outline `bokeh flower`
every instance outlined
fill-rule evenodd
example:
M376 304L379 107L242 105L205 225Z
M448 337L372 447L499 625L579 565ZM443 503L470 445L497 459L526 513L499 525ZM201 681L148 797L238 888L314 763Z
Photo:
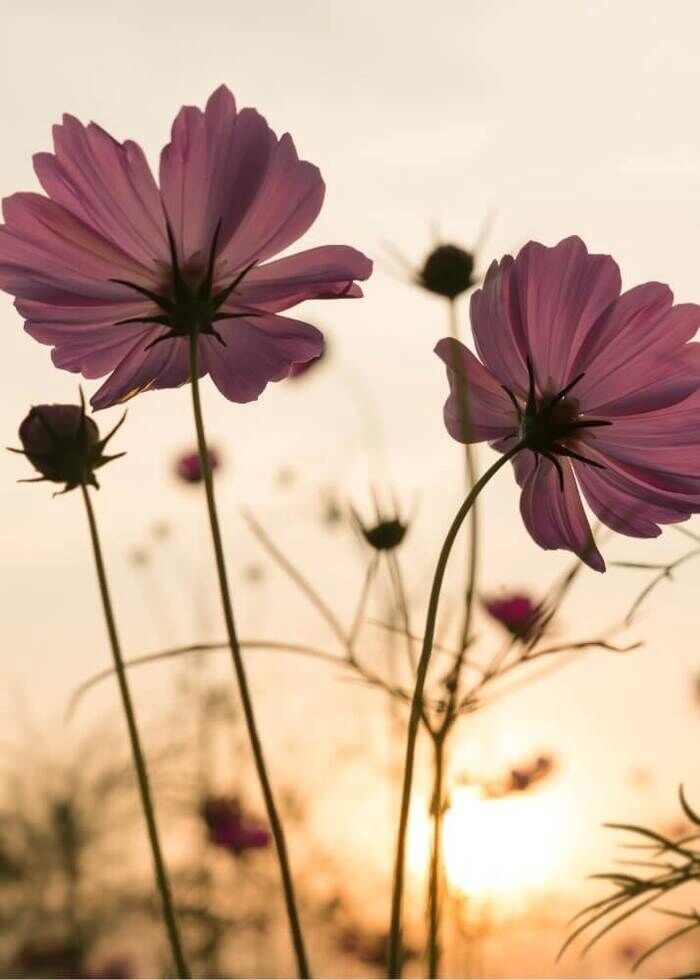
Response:
M589 254L582 240L572 236L551 248L532 241L517 254L493 263L483 285L471 298L471 321L479 360L463 345L450 337L440 341L435 350L447 366L451 390L444 412L447 429L457 441L486 441L503 453L522 441L526 447L512 459L516 478L522 489L520 508L524 522L533 539L544 549L569 549L598 572L606 566L593 540L578 489L601 522L622 534L642 538L658 536L660 525L682 521L700 510L700 344L690 343L700 324L700 305L676 304L669 287L652 281L621 293L620 271L612 256ZM462 411L466 384L470 416L466 425Z
M267 848L271 841L271 835L267 827L261 823L245 817L239 800L233 797L217 796L208 796L204 801L201 808L202 816L207 829L208 838L211 843L236 855L241 855L248 851Z
M79 405L47 404L32 407L20 426L19 433L22 449L10 450L24 455L41 476L24 482L35 482L48 481L65 484L63 492L67 492L81 485L99 487L94 470L125 454L105 455L104 449L123 421L123 417L106 437L100 438L98 427L92 418L86 415L84 403Z
M376 551L392 551L402 544L409 527L408 522L403 520L397 512L392 516L384 514L375 497L375 511L376 515L374 523L365 523L353 507L350 512L353 524L359 535Z
M177 477L184 482L190 484L198 484L202 482L203 478L203 472L200 457L198 451L190 451L180 455L177 459L175 465L175 472ZM214 448L208 448L209 464L213 474L219 468L221 461L219 453Z
M527 640L536 628L541 617L541 607L529 596L520 592L506 595L490 597L483 600L483 606L492 618L499 622L514 637L523 640Z
M28 334L53 348L52 357L58 367L94 378L110 375L92 399L94 409L125 401L140 391L181 386L190 378L189 337L197 335L198 372L209 375L226 398L241 403L257 398L268 382L287 378L292 367L317 358L323 350L323 334L306 323L279 314L304 300L362 296L355 282L371 275L371 261L347 246L323 246L267 262L307 232L321 209L325 188L317 167L299 159L289 133L278 139L261 115L249 107L238 112L232 93L223 85L212 94L204 111L184 106L173 123L171 141L161 152L158 186L140 147L130 140L120 144L95 123L85 126L68 114L54 129L54 152L35 155L34 168L46 194L18 193L3 201L4 226L0 227L0 287L13 295Z

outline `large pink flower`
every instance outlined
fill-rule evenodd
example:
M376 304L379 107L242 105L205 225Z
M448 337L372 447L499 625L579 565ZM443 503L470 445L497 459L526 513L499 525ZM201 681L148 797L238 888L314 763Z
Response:
M700 510L700 343L690 343L700 325L700 305L674 304L671 289L657 282L646 283L622 294L619 268L610 256L589 254L582 240L573 236L550 248L531 241L516 255L492 264L484 283L471 299L471 319L478 358L452 338L440 340L435 350L447 366L451 392L444 409L447 431L460 442L486 441L503 453L523 439L527 447L514 458L515 476L522 489L520 511L530 534L543 549L570 549L599 572L606 566L592 538L579 493L579 487L594 514L610 528L633 537L658 536L661 524L680 522ZM471 419L463 418L465 381Z
M231 401L245 402L257 398L268 382L288 377L294 366L317 358L323 350L323 336L314 326L277 314L307 299L362 296L354 280L365 280L372 273L369 259L347 246L323 246L266 263L305 233L320 212L325 190L318 168L299 159L290 135L277 138L261 115L249 107L238 112L231 91L222 86L210 98L204 111L184 106L173 124L171 141L160 154L160 189L139 146L131 141L120 144L94 123L85 126L69 115L54 130L55 153L37 153L34 167L47 196L22 192L3 200L5 225L0 228L0 288L13 294L30 336L52 346L55 365L91 378L111 375L91 400L95 409L112 405L146 389L180 386L189 379L189 336L197 331L199 367Z

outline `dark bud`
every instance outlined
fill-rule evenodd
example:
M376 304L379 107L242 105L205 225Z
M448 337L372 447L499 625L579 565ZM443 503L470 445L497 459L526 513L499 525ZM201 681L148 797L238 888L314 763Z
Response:
M81 485L89 485L100 488L94 472L106 463L125 454L105 455L104 450L108 442L123 422L125 415L107 436L101 440L96 422L86 415L83 397L81 391L81 405L48 404L33 407L19 427L19 437L23 448L10 450L23 454L41 475L35 479L21 482L34 482L47 481L66 484L62 492L67 492Z
M366 542L374 549L378 551L391 551L400 546L403 541L408 529L408 522L402 520L397 511L393 517L383 514L375 491L374 495L375 515L375 524L366 526L355 509L351 508L352 521L357 531ZM395 503L396 512L398 509Z
M474 271L474 255L458 246L450 244L444 244L436 247L428 256L418 275L418 284L429 291L452 300L473 286L475 282Z

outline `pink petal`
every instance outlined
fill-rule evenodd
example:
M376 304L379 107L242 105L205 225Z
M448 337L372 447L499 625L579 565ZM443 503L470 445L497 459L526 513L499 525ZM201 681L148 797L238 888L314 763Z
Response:
M514 260L508 254L499 263L493 262L487 273L482 288L473 293L470 303L470 316L477 353L490 372L504 385L514 392L526 396L528 388L528 378L526 365L527 347L517 303L512 272Z
M175 236L181 261L188 262L197 254L203 265L207 260L217 228L219 251L225 246L257 198L275 156L277 141L263 117L252 109L244 109L238 114L233 94L223 85L210 96L204 112L194 107L183 107L173 124L170 144L161 151L160 180L164 205Z
M263 262L291 245L305 233L317 217L323 202L325 187L318 168L298 158L291 136L284 134L278 143L262 184L256 188L249 207L231 236L220 252L221 260L229 270L241 269L255 260Z
M601 412L618 414L642 411L659 406L678 392L680 397L691 392L694 378L699 386L697 350L686 351L686 345L700 328L700 307L693 304L672 305L673 295L667 287L657 283L648 283L625 292L609 309L576 358L576 371L586 371L585 376L576 388L576 395L589 412Z
M489 440L502 440L517 433L518 425L514 407L498 382L473 354L464 345L454 338L444 338L435 346L435 352L446 365L450 392L444 408L444 420L449 433L456 440L462 442L477 442ZM466 393L470 419L465 419L463 410Z
M159 332L154 330L143 335L122 359L109 378L91 398L91 405L96 410L122 403L137 394L146 390L178 387L188 381L190 376L189 355L189 342L187 338L165 340L145 351L145 347ZM158 331L163 332L165 328L161 327ZM205 372L201 367L200 376Z
M598 470L584 464L574 463L579 484L589 505L598 518L609 527L625 535L642 538L655 537L661 533L658 523L673 523L687 519L691 512L688 508L675 504L671 496L661 497L653 495L611 470Z
M269 381L278 381L288 376L294 364L311 360L319 356L323 350L323 335L314 327L293 319L270 314L219 322L217 328L225 344L221 345L215 338L203 337L200 346L202 366L209 374L217 387L225 397L234 402L247 402L257 399Z
M513 265L521 318L536 375L541 389L551 386L558 390L571 379L578 352L600 316L619 296L621 285L619 268L611 256L590 254L580 238L573 236L550 248L531 241L519 253Z
M563 492L560 488L558 473L554 465L541 456L539 463L531 472L523 488L520 503L521 514L526 527L537 544L545 550L565 549L573 552L593 569L601 572L605 571L605 563L594 542L582 505L571 467L565 459L560 460L564 475Z
M103 238L61 206L37 194L21 192L3 200L3 212L6 223L0 230L0 287L20 297L42 299L41 285L46 284L50 291L58 289L101 300L120 301L128 294L124 287L109 281L113 279L123 279L143 284L149 281L148 271L110 242Z
M95 232L109 241L148 269L153 269L157 260L168 262L168 249L162 204L157 186L141 148L131 141L120 144L94 123L84 127L76 118L66 115L62 124L53 128L55 154L39 153L34 156L35 171L47 195L79 218Z
M362 296L362 291L352 281L368 279L372 271L372 262L357 250L346 246L321 246L256 267L243 280L237 297L243 305L275 312L286 309L308 299L318 299Z

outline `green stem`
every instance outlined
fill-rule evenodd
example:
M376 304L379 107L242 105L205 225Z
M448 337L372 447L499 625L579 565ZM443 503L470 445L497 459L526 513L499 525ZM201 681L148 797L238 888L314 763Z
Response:
M436 566L427 612L422 648L417 670L408 728L402 796L396 851L389 941L388 976L393 979L401 976L401 917L404 881L406 837L417 737L423 706L423 694L432 652L438 607L445 571L452 547L463 522L480 492L499 470L524 447L520 442L499 458L478 480L459 509L446 535Z
M468 550L466 563L467 579L465 603L465 613L459 645L459 654L455 670L457 677L461 668L465 650L469 643L471 631L472 611L477 579L479 537L478 508L476 504L472 509L469 525ZM465 445L465 484L467 493L474 485L478 478L475 448L468 441ZM456 340L460 340L456 301L452 299L449 303L449 324L451 337ZM462 394L465 435L469 436L470 420L468 393L466 386L462 389Z
M443 736L439 734L433 737L434 769L431 811L433 830L428 891L428 951L427 958L428 972L427 976L433 980L439 977L441 954L440 930L442 889L443 882L442 829L444 810L444 753L445 741Z
M142 749L114 616L96 521L87 486L82 483L81 488L87 514L98 580L108 634L127 724L137 778L152 854L156 880L162 903L164 920L178 976L182 980L188 980L190 974L184 956L168 877L161 849L144 754Z
M198 344L198 334L193 331L190 337L190 375L194 416L197 434L198 449L203 477L222 604L227 634L250 742L279 862L286 908L300 977L306 980L310 975L297 909L286 844L282 824L278 813L266 767L262 745L259 736L239 642L236 631L227 575L222 541L215 500L212 475L204 426L199 387Z

